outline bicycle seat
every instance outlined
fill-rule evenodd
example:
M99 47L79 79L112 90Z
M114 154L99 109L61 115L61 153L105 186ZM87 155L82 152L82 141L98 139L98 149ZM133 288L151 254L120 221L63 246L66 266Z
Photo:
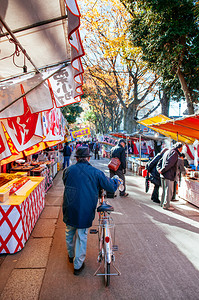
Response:
M110 211L114 211L114 207L104 202L103 201L102 205L98 206L97 208L97 212L102 212L106 211L106 212Z

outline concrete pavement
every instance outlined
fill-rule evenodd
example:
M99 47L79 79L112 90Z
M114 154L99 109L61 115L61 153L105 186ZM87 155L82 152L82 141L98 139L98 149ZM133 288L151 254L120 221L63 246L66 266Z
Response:
M46 205L24 249L14 255L0 255L0 299L13 300L26 299L53 300L72 299L76 300L101 299L122 299L143 300L176 299L195 300L199 298L199 209L182 200L172 203L176 210L172 212L163 210L159 205L150 200L152 184L148 193L145 193L144 178L134 175L129 170L126 175L128 198L117 197L108 201L114 206L115 210L112 216L116 225L116 243L120 249L115 253L116 259L116 265L121 272L121 276L112 276L110 286L105 289L102 277L93 277L94 272L97 268L97 235L89 235L87 249L86 266L81 275L73 276L73 266L68 262L65 241L65 226L62 220L61 206L64 187L61 179L63 171L60 171L55 178L53 187L48 192L46 196ZM94 160L92 156L91 163L102 170L108 175L107 163L109 159ZM97 220L94 220L93 229L97 224Z

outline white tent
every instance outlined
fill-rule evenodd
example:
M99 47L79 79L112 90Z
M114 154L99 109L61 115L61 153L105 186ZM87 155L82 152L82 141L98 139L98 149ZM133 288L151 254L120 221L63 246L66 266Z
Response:
M30 135L31 142L35 136L43 136L41 132L38 135L36 131L31 134L31 124L27 124L35 114L68 105L75 102L79 102L82 94L82 78L83 70L81 62L81 58L84 54L79 32L80 20L80 14L76 0L50 0L46 1L40 0L1 0L0 7L0 127L1 131L0 136L0 159L7 157L6 150L6 145L3 128L9 133L11 128L10 137L12 141L21 141L25 131ZM31 145L36 143L35 138Z
M43 67L59 64L63 62L70 61L70 50L67 33L68 27L68 17L66 14L65 0L50 0L46 1L38 0L1 0L0 11L0 65L0 79L5 79L9 77L18 76L23 74L24 68L29 72L30 71L38 70ZM74 1L67 1L69 5L74 6Z

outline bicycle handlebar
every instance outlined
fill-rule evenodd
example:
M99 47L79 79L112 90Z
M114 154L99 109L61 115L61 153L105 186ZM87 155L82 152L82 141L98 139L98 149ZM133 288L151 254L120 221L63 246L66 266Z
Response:
M115 175L111 178L114 179L118 180L119 183L118 186L119 191L122 191L120 192L124 191L124 187L123 180L121 178L120 179L118 175Z

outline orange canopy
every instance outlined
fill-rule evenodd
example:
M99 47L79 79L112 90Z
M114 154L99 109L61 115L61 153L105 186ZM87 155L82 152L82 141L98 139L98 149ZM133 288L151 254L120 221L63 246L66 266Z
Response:
M168 131L167 132L175 133L178 135L191 138L190 140L193 144L194 140L195 139L199 139L199 113L198 115L194 115L183 118L181 118L174 120L175 119L168 121L164 122L151 125L150 125L152 129L156 130L156 129Z
M138 138L137 137L133 137L132 134L120 133L110 133L110 135L115 137L131 140L138 140Z
M151 117L137 122L152 129L155 131L159 132L161 134L171 138L178 141L185 143L193 143L196 138L194 133L192 131L193 122L192 126L189 126L187 121L186 120L191 117L191 116L187 118L182 118L174 120L167 117L161 114L160 115L152 117ZM196 122L196 116L192 116ZM198 133L199 135L199 130Z

